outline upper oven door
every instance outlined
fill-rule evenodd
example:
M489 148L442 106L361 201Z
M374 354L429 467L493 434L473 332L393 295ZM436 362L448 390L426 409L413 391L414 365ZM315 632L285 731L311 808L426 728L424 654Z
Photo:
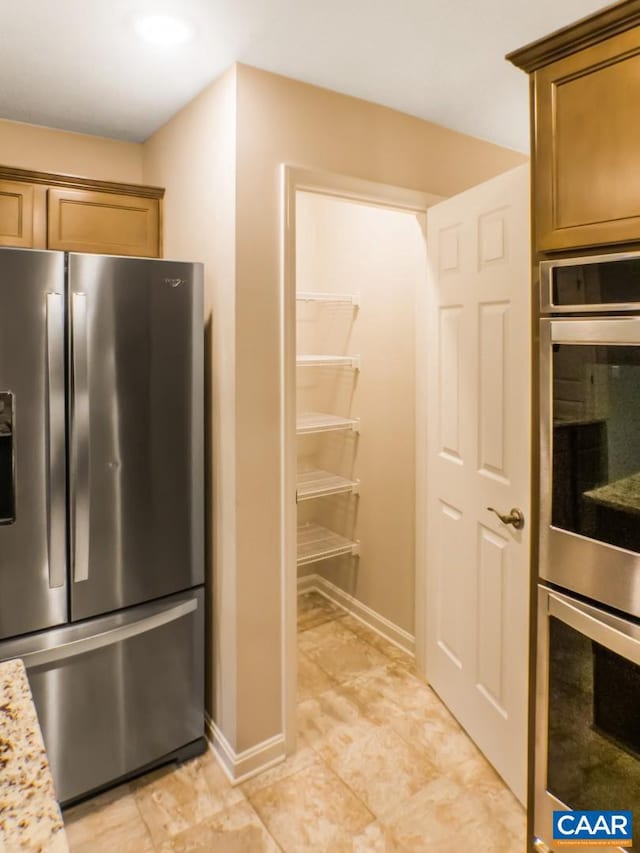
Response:
M621 253L540 262L540 296L542 313L586 313L640 310L640 252Z
M552 582L640 617L640 317L598 319L545 319L541 321L540 397L540 576Z

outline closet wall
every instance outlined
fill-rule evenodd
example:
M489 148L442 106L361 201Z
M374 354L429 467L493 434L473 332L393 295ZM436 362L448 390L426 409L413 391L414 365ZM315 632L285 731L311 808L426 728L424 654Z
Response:
M297 300L297 354L360 355L360 370L331 366L297 368L297 412L319 411L359 419L358 432L349 430L298 436L298 471L319 468L359 482L359 495L341 494L298 502L298 523L317 523L359 543L359 557L341 556L299 567L299 577L317 573L409 633L414 634L415 578L415 358L416 292L425 282L427 264L421 219L414 214L299 191L297 198L296 237L296 279L298 292L357 294L359 305Z
M277 756L283 749L283 557L281 496L281 240L282 228L281 169L284 162L448 197L526 160L525 156L377 105L239 64L214 83L144 144L144 183L165 186L165 255L204 261L212 316L212 350L208 408L212 436L209 472L211 484L210 523L213 533L208 563L214 580L211 614L215 637L209 639L209 660L215 687L208 694L218 753L230 756L228 764L236 776Z

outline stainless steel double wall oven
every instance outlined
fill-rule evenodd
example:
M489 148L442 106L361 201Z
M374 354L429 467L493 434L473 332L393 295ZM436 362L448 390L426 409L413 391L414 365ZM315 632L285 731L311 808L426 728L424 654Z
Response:
M554 809L632 809L636 819L634 850L640 850L640 251L541 262L540 267L540 505L535 805L534 832L552 850L552 813Z

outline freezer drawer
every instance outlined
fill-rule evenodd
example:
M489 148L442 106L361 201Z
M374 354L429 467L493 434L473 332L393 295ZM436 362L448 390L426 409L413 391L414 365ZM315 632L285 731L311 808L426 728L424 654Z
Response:
M202 588L116 614L0 645L0 658L21 657L26 667L59 799L63 804L134 771L203 736L204 732L204 601Z

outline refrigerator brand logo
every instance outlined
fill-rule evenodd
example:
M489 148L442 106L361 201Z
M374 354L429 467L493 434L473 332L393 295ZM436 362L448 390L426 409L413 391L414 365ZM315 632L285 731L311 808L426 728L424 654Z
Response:
M182 284L186 284L186 280L178 278L164 278L164 282L169 285L173 288L176 288Z
M557 846L581 845L586 846L606 846L631 847L633 843L632 838L632 811L553 811L553 840Z

